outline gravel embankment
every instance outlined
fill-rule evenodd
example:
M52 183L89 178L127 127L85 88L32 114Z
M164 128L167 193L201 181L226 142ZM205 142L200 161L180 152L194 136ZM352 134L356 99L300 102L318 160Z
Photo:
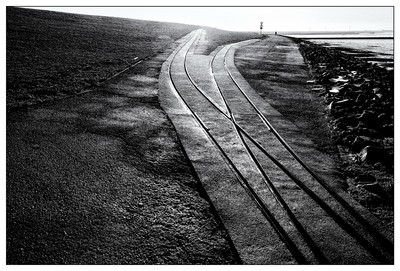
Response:
M390 223L393 221L393 202L394 138L394 75L393 71L362 60L334 49L330 49L304 40L294 39L298 43L300 51L309 65L315 80L308 82L313 85L313 90L326 102L329 124L333 138L338 146L344 159L344 170L349 186L348 191L363 204L371 209L376 215Z

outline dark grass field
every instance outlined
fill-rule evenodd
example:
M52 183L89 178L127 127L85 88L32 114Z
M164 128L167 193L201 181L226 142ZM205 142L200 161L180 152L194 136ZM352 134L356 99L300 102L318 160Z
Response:
M55 96L73 94L92 87L108 77L123 69L135 61L135 57L142 58L163 50L174 40L197 28L193 26L111 18L106 17L88 16L36 10L8 7L7 12L7 105L12 108L48 99Z
M177 138L175 130L158 103L158 78L162 64L176 45L173 41L198 28L194 26L77 15L7 7L7 109L25 108L31 104L39 104L26 110L11 110L7 112L7 264L234 264L240 262L231 246L226 232L216 216L199 182L195 179ZM236 33L207 28L208 46L204 52L212 52L218 45L254 37L252 33ZM137 57L141 58L165 50L99 87L97 83L124 68ZM68 99L40 104L40 101L80 92L87 88L95 91Z
M34 109L9 112L7 120L7 264L222 264L237 263L221 223L217 221L199 182L193 177L190 166L183 153L173 127L157 102L157 80L161 65L172 49L136 67L93 92L41 106Z
M7 21L6 45L7 53L6 57L7 79L7 109L12 109L61 96L74 94L92 88L111 76L127 67L139 59L149 56L162 51L169 47L175 40L200 27L188 25L106 17L80 15L38 10L11 7L7 7L6 17ZM224 31L216 29L206 28L209 36L210 42L209 52L219 45L254 37L253 33L241 33Z

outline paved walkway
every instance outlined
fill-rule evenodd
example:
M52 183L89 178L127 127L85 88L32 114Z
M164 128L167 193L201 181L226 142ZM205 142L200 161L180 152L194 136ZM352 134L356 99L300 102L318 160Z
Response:
M171 56L164 65L161 78L162 90L160 97L162 106L171 118L192 163L207 192L221 217L244 263L253 264L272 264L295 263L296 259L283 243L272 226L265 219L244 188L242 183L225 156L221 154L220 147L259 195L304 256L306 262L311 263L359 264L378 263L380 259L376 259L339 225L320 207L274 165L253 147L252 151L258 156L264 169L272 178L272 182L316 244L326 259L318 258L309 247L270 192L262 176L240 141L232 125L198 90L191 82L190 77L199 88L225 112L228 112L216 85L220 87L237 121L291 171L314 193L339 214L374 246L379 246L344 210L331 195L306 172L299 165L265 126L244 97L239 91L224 67L225 63L239 84L279 132L283 133L296 152L308 162L310 166L328 182L332 189L343 197L371 223L376 226L380 224L341 189L341 181L330 157L320 152L312 141L299 128L282 115L254 91L235 68L234 61L234 52L236 48L254 43L248 47L267 46L280 43L282 65L292 72L288 75L285 70L276 71L275 78L287 76L294 82L305 82L310 79L304 69L292 69L292 67L304 66L302 58L295 45L288 39L277 36L255 43L251 41L219 48L209 56L198 54L196 48L201 46L205 31L200 31L175 54ZM191 113L182 102L183 98L195 113ZM169 79L169 67L172 73ZM205 127L201 128L201 122Z

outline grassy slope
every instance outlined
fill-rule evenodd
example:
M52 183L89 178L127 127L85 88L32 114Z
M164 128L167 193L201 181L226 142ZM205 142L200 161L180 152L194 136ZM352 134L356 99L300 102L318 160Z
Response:
M13 108L31 104L57 96L76 93L92 87L108 77L125 68L137 57L141 58L161 51L170 46L173 41L198 28L197 26L169 23L84 15L69 14L56 12L7 7L7 108ZM236 33L207 28L213 46L217 46L223 43L241 40L252 37L252 33Z
M33 102L39 98L44 100L48 96L76 93L88 88L124 68L137 57L141 58L162 50L176 39L195 29L195 26L124 19L104 17L79 15L45 11L16 8L7 8L7 104L12 107Z
M137 66L89 94L48 104L35 110L7 112L7 264L88 264L223 263L235 263L225 239L220 236L224 233L210 212L209 206L201 196L201 186L188 171L189 164L181 150L173 128L157 102L158 77L162 63L173 50L169 49L162 54ZM149 54L171 44L176 39L197 27L171 24L160 33L156 27L159 23L56 13L32 10L7 8L7 102L9 106L25 105L66 93L78 92L123 67L135 57ZM252 37L252 33L235 33L207 28L208 47L205 54L222 44ZM123 217L115 206L122 205L131 214ZM91 160L90 150L104 150L103 154ZM156 38L158 34L169 35L171 39ZM118 172L131 175L123 181ZM125 121L133 112L137 112L135 118ZM146 32L138 31L147 24ZM84 146L85 141L94 148ZM116 161L116 166L111 165L111 160ZM175 142L166 144L166 139ZM158 164L164 167L160 172ZM139 199L143 206L137 205Z

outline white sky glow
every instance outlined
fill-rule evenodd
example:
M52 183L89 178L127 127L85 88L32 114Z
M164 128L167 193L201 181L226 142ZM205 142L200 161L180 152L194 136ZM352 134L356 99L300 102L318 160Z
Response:
M393 7L36 7L42 9L74 13L138 19L169 22L173 22L206 26L214 27L227 30L240 31L258 31L260 21L264 21L264 31L332 31L365 30L393 30Z

